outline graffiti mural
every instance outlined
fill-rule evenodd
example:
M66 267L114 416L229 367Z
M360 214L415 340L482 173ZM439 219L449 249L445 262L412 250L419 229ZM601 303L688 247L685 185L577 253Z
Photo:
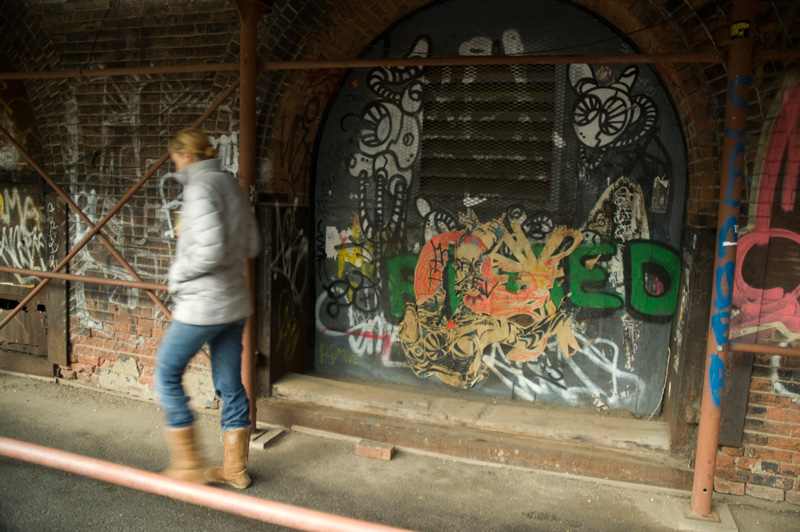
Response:
M487 346L497 343L513 346L504 356L509 360L524 362L539 357L551 335L557 337L564 356L570 356L577 345L569 325L569 312L555 307L550 299L550 291L558 278L563 277L560 261L576 249L582 239L580 232L560 228L552 234L537 257L518 223L512 223L512 232L507 231L501 219L481 224L472 216L465 216L469 230L441 234L429 240L420 254L415 277L416 304L409 304L399 330L401 345L412 370L419 376L437 375L444 383L459 387L469 387L489 376L482 356ZM565 239L570 241L562 248Z
M37 198L38 194L31 194L26 187L10 185L0 185L0 264L15 268L39 270L47 270L48 249L47 244L48 237L47 224L42 206ZM38 278L13 274L18 285L32 285L38 282Z
M760 167L751 189L753 194L748 225L739 237L737 258L734 272L727 272L734 280L733 293L734 315L731 321L731 336L745 341L786 342L797 344L800 339L800 283L800 225L797 221L796 210L800 155L800 81L797 77L788 77L774 105L762 136ZM782 264L778 271L768 267L768 262Z
M656 74L646 66L578 64L564 67L384 67L350 71L328 108L316 155L315 220L315 370L322 373L552 403L622 409L649 416L658 411L667 367L670 336L681 288L680 240L686 175L683 141L675 114ZM593 35L610 54L630 46L596 21L560 2L536 3L550 15L545 29L528 2L503 0L500 7L469 0L437 3L400 24L366 52L369 57L414 57L541 53L575 44L572 35ZM505 24L490 13L507 13ZM473 32L452 31L453 24Z

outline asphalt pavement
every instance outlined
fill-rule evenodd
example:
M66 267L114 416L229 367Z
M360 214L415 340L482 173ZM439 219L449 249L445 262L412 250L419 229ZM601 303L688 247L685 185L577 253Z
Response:
M241 494L355 519L420 532L517 532L594 532L695 530L699 531L800 532L800 507L786 503L772 503L749 497L714 496L714 506L720 514L720 524L687 519L684 515L691 496L687 492L460 460L399 447L390 461L356 455L356 441L302 429L264 427L274 436L262 449L251 449L249 470L255 483ZM0 455L0 532L112 531L281 531L290 529L22 461ZM163 470L168 460L162 433L163 414L156 404L83 386L0 372L0 436L33 443L152 472ZM205 457L210 463L221 459L222 445L218 414L213 411L198 412L197 426Z

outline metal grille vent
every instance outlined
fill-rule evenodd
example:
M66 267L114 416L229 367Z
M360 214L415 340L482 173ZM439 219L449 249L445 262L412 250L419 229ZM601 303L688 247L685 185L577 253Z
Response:
M515 197L529 202L545 204L551 201L553 192L556 66L552 65L427 67L424 72L422 147L420 187L423 194L431 196L474 195L492 198Z

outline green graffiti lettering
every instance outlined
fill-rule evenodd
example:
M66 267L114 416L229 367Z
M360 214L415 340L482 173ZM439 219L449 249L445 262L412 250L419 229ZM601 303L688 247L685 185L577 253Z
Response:
M389 273L388 278L391 309L392 315L396 317L403 317L405 309L406 296L409 296L412 301L416 299L414 288L414 272L418 259L416 255L409 254L407 255L398 255L389 259L387 263Z
M651 241L634 241L627 245L625 251L625 261L628 281L626 293L627 303L630 310L646 316L659 317L671 317L677 306L679 287L678 279L680 270L680 260L675 252L666 247Z
M455 245L451 243L449 247L447 258L446 276L447 288L447 301L449 301L449 311L451 316L457 310L461 303L462 299L455 289L455 282L456 274L453 262L453 258L455 255Z
M569 273L568 278L569 284L570 300L578 307L591 308L617 309L623 307L623 299L614 291L608 291L608 272L597 261L591 268L587 268L586 259L591 259L599 256L608 257L616 252L615 246L609 243L600 243L589 245L581 245L569 257Z

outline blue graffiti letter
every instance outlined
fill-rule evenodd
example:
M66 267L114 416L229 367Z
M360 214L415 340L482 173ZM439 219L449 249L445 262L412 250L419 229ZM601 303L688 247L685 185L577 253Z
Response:
M709 382L712 398L716 407L721 407L721 400L722 390L725 378L725 365L716 353L712 353L709 370Z

